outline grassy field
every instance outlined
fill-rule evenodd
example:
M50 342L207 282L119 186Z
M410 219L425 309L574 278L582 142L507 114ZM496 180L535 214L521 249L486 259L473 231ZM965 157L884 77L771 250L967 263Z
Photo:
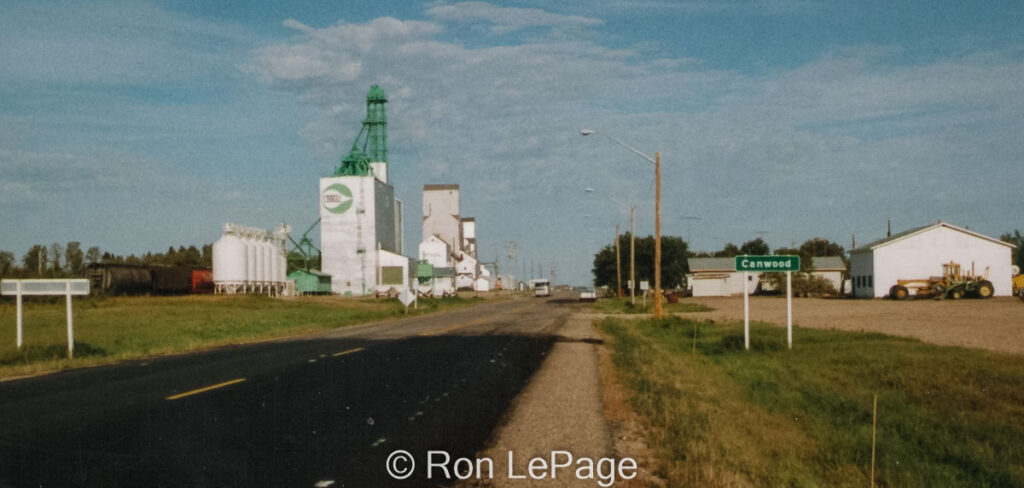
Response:
M274 299L262 296L184 296L180 297L86 297L72 301L75 336L75 359L67 360L66 310L63 299L38 299L24 303L24 347L19 351L15 346L15 306L12 299L0 302L0 378L25 375L74 367L111 363L126 359L197 350L214 346L303 334L403 315L403 306L396 300L321 298ZM450 298L441 300L421 299L417 310L410 307L409 314L420 314L478 303L484 299Z
M802 329L795 330L795 348L787 351L784 328L753 324L750 352L743 349L742 323L717 324L679 319L628 321L609 318L599 324L611 342L614 364L637 412L647 420L651 437L648 441L661 465L656 472L675 486L729 487L742 486L780 486L803 487L834 486L868 487L871 461L873 396L878 395L876 486L925 487L1024 487L1024 357L929 344L885 335Z
M630 298L628 297L602 298L598 299L593 306L596 313L615 314L638 314L653 313L653 301L649 296L645 305L642 297L637 297L635 304L631 303ZM714 310L704 305L683 301L676 303L668 303L667 301L663 303L663 312L669 313L704 312Z

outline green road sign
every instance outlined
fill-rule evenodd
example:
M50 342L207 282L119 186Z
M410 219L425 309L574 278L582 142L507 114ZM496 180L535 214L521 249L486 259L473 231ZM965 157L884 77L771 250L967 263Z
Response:
M794 271L800 271L800 257L795 255L746 255L735 257L735 271L777 272Z

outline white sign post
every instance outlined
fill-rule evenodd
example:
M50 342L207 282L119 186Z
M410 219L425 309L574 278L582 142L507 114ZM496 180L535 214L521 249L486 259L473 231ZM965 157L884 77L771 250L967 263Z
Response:
M792 271L800 271L800 257L792 255L758 256L749 256L745 255L735 257L735 270L744 272L743 285L744 307L744 343L746 351L750 349L749 319L749 282L749 271L774 272L784 271L786 275L787 305L787 340L789 349L792 349L792 301L791 278Z
M62 295L66 297L66 310L68 345L68 357L73 359L73 321L71 296L76 295L88 295L90 290L89 281L85 279L42 279L8 280L0 280L0 295L16 295L16 345L19 350L23 344L23 326L22 295L41 295L58 296Z
M792 350L792 344L793 340L792 335L792 299L791 278L792 272L788 271L786 272L787 294L787 338L788 348Z
M744 271L743 278L744 316L744 341L745 349L749 351L750 345L749 320L749 293L748 288L749 276L749 272Z
M642 292L643 298L643 306L646 310L646 297L647 293L650 288L649 281L645 280L639 281L640 288Z
M408 314L408 306L412 303L417 300L415 292L410 290L404 290L398 293L398 298L405 308L405 313ZM418 300L417 303L418 306Z

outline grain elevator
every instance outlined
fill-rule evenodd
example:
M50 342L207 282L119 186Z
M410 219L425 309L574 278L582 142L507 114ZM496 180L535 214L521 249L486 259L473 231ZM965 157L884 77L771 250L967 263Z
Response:
M409 288L409 259L402 256L401 233L403 219L401 201L395 199L394 187L388 182L386 95L376 84L369 89L366 104L366 117L351 149L331 176L319 179L319 206L321 234L322 271L332 276L332 293L353 296L361 296L393 288L401 290Z

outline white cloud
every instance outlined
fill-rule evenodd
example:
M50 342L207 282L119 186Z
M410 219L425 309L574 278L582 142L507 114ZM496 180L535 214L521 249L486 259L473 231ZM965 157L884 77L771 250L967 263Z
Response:
M603 24L602 20L596 18L573 15L564 15L551 13L540 9L496 6L485 2L461 2L454 4L442 4L431 7L425 12L429 17L442 22L471 23L481 21L493 24L491 30L496 33L506 33L530 27L559 27L582 26L595 26Z
M290 28L306 33L311 33L315 31L315 29L307 25L302 23L298 20L289 18L284 21L283 24L286 27Z

